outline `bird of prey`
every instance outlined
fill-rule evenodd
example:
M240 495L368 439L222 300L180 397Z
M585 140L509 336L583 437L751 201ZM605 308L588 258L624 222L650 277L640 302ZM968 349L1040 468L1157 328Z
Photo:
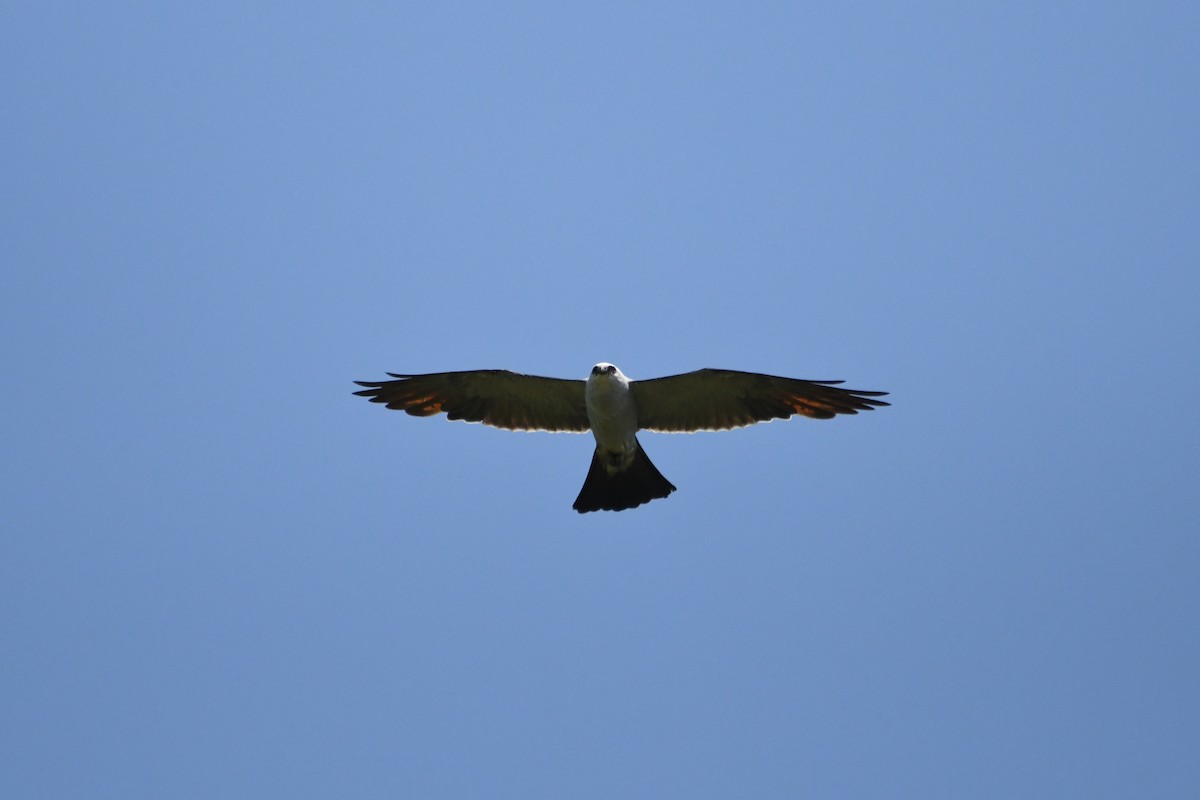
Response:
M354 394L415 416L447 415L448 419L475 422L510 430L593 433L596 444L587 478L572 508L581 513L599 510L621 511L668 495L676 489L653 465L637 440L637 431L682 432L731 429L799 414L820 420L889 405L878 398L887 392L852 390L838 386L842 381L801 380L732 370L703 369L680 375L644 380L630 380L614 365L604 362L595 365L586 381L525 375L505 370L480 370L422 374L389 374L394 380L355 383L366 388Z

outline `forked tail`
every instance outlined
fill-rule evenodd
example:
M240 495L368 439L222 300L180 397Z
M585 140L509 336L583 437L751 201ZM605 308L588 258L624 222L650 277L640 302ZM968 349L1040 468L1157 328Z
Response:
M581 513L599 510L617 511L632 508L654 499L665 498L676 489L657 469L646 455L640 444L636 442L636 451L632 460L625 469L610 475L598 448L594 453L586 480L573 506L575 510Z

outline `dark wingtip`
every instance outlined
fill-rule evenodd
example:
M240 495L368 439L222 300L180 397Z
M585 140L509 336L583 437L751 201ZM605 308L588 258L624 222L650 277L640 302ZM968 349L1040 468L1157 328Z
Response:
M366 388L366 390L353 392L354 395L371 397L376 400L374 396L377 391L382 389L393 381L361 381L355 380L355 384ZM406 379L414 376L387 372L386 374L394 378L401 379Z
M853 390L843 390L850 394L853 398L861 403L860 410L873 410L877 407L885 407L890 406L890 403L875 398L883 397L890 393L881 391Z

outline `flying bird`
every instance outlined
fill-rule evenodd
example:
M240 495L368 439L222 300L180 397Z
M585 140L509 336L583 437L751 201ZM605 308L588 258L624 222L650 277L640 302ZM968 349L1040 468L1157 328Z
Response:
M630 380L613 363L596 363L586 381L525 375L505 370L482 370L421 374L388 374L393 380L375 382L355 381L365 388L354 394L418 417L445 413L448 419L478 422L503 429L582 433L592 431L596 444L587 478L572 507L579 512L628 509L668 495L676 489L650 461L636 437L639 430L673 433L731 429L799 414L820 420L889 405L878 398L888 393L840 388L841 381L802 380L733 370L703 369L683 374L647 380Z

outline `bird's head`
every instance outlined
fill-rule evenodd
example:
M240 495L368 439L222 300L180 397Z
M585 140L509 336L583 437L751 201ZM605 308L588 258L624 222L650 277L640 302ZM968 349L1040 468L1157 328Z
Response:
M591 371L591 375L594 376L609 375L616 376L621 374L615 365L605 362L600 362L593 367Z

